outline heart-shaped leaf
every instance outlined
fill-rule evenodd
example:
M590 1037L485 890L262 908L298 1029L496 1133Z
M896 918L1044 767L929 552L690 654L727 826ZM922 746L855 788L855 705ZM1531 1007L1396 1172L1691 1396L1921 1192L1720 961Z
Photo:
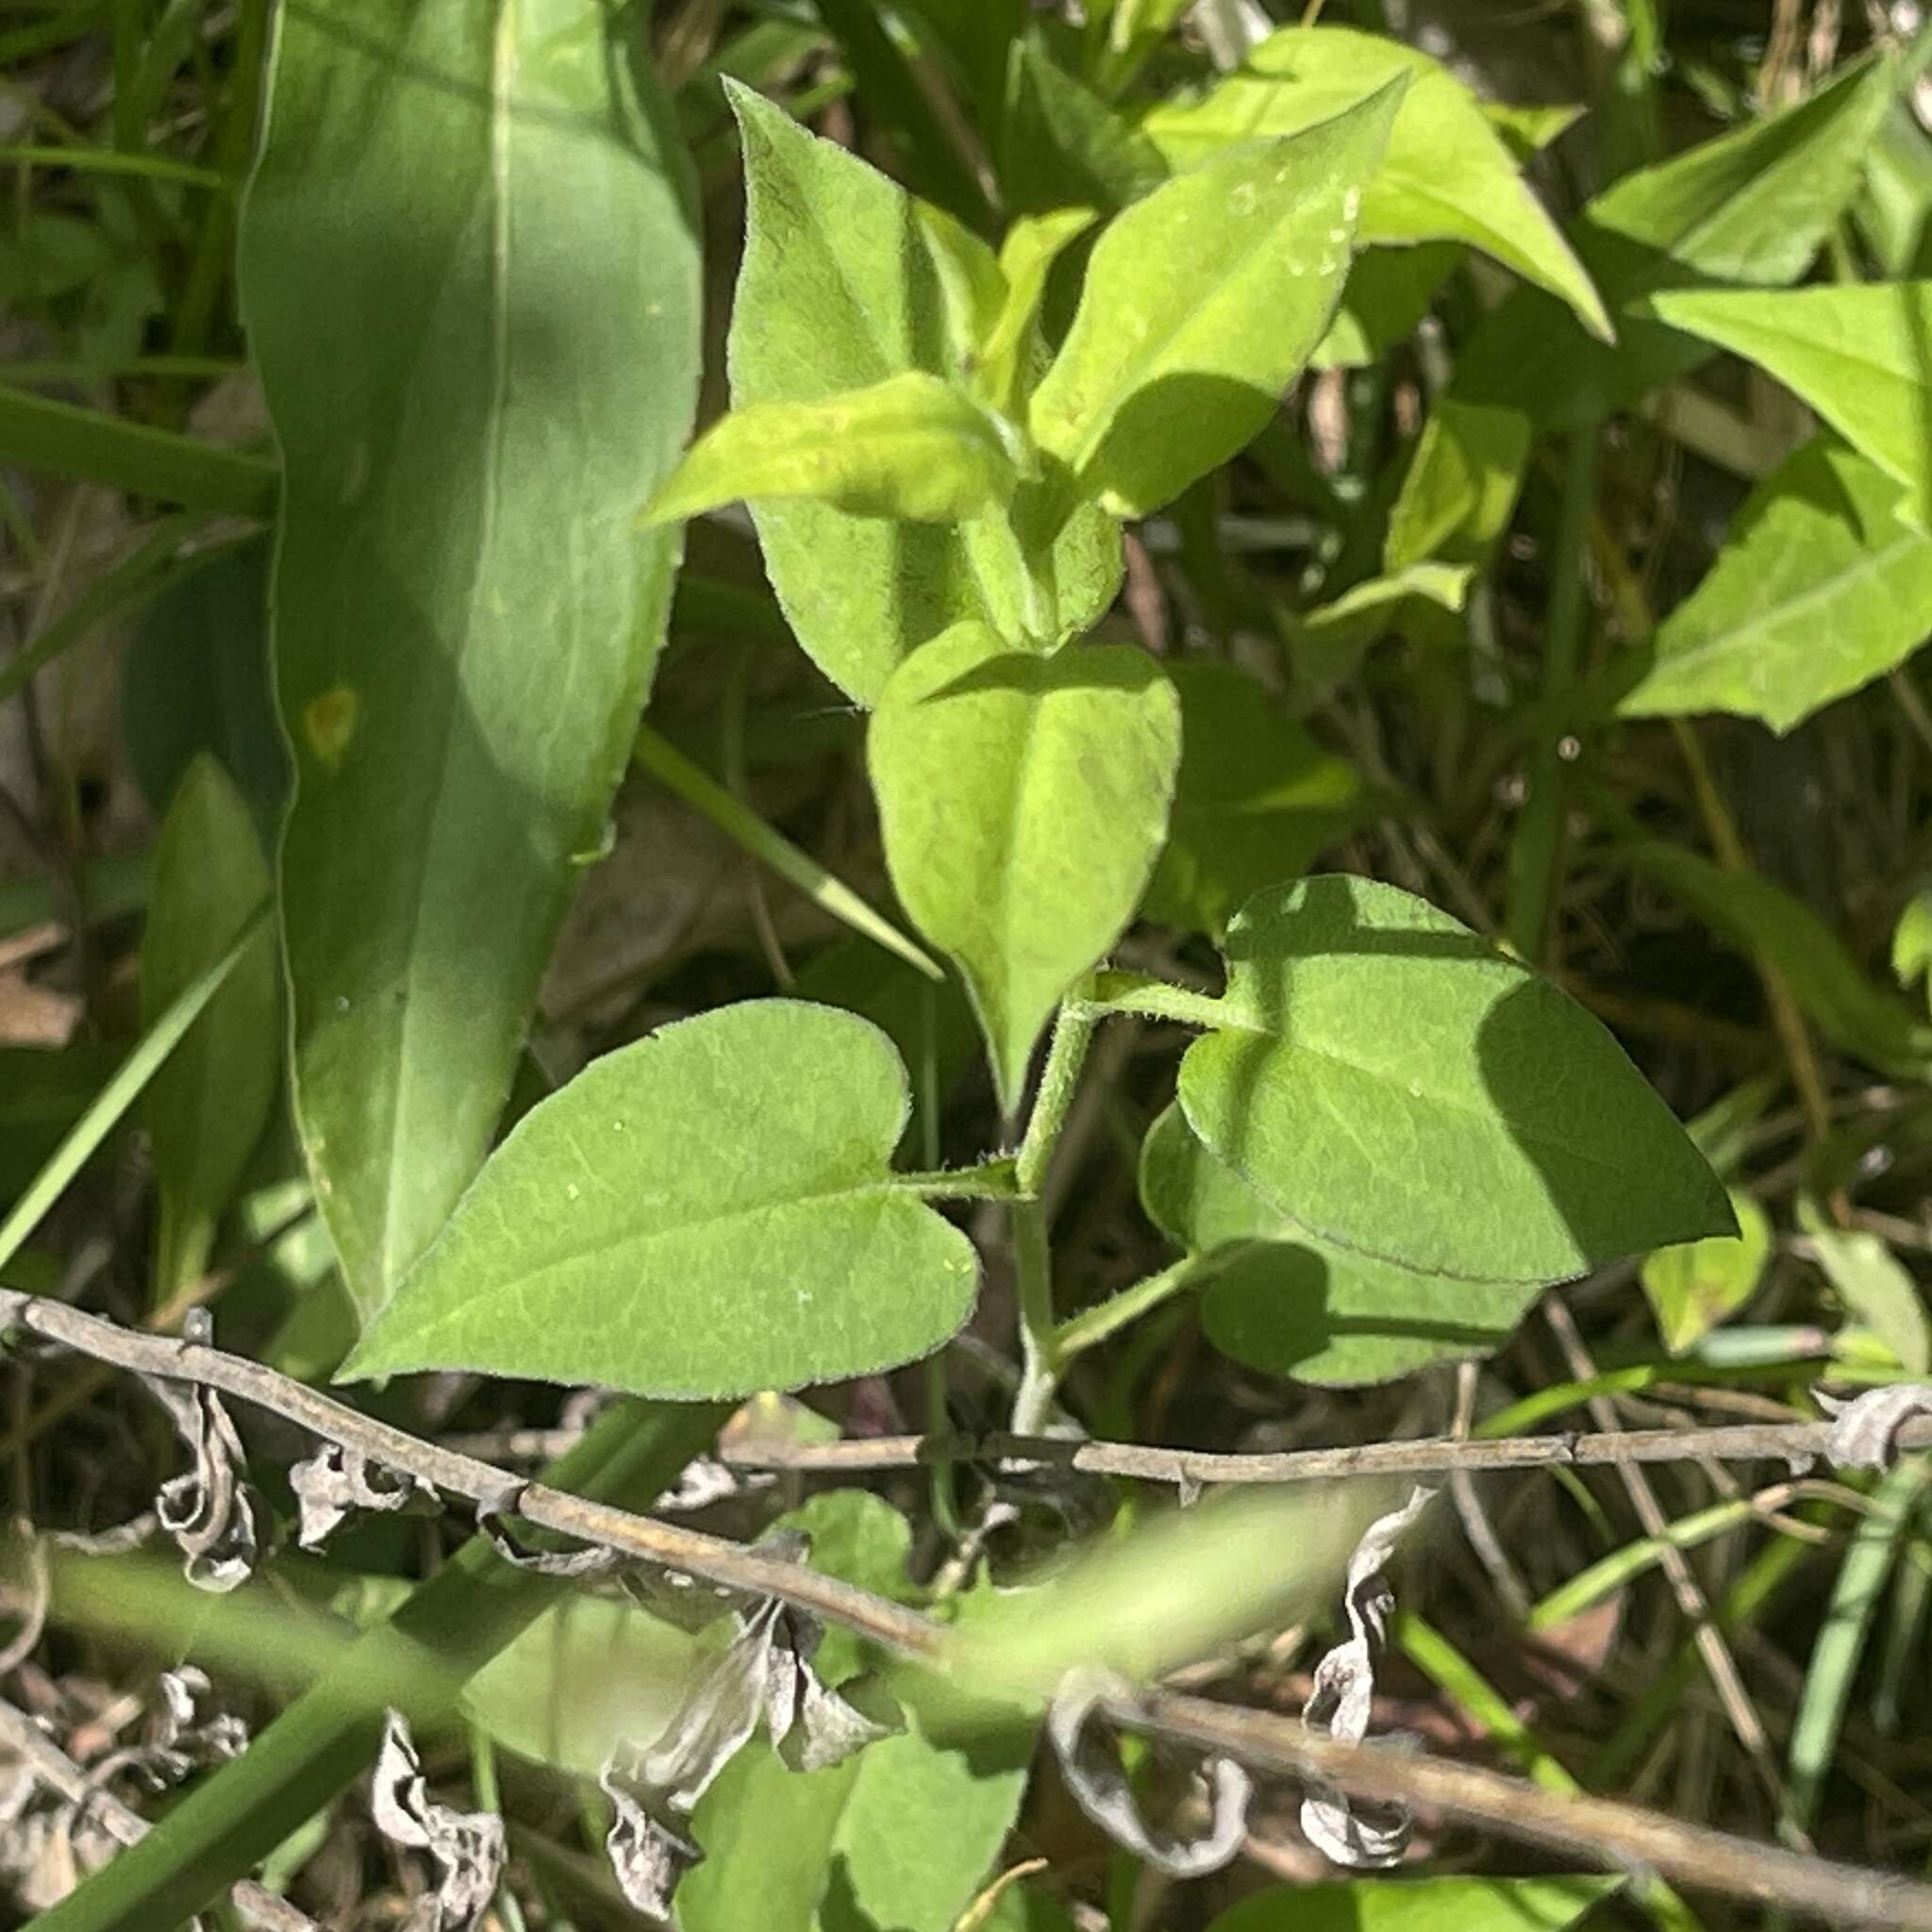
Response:
M909 1111L906 1069L886 1035L856 1015L795 1001L765 999L720 1008L604 1056L524 1117L342 1370L347 1378L438 1367L608 1386L670 1398L732 1397L879 1371L932 1351L963 1323L975 1294L977 1262L968 1239L894 1180L888 1164Z
M1279 1211L1314 1235L1359 1253L1436 1275L1528 1284L1566 1279L1623 1255L1735 1229L1724 1189L1703 1157L1604 1027L1555 987L1425 902L1383 883L1329 874L1261 893L1235 917L1224 943L1230 976L1212 1032L1190 1047L1180 1073L1180 1101L1193 1132Z
M960 963L986 1037L1002 1107L1010 1112L1019 1099L1032 1045L1061 995L1110 947L1134 913L1165 835L1180 747L1179 706L1173 687L1149 657L1127 646L1075 646L1048 658L1008 650L983 625L959 625L919 649L888 682L870 727L868 757L893 887L919 930Z

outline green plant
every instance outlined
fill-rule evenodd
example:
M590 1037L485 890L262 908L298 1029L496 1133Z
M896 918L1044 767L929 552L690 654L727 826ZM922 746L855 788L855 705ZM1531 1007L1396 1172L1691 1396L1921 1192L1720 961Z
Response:
M53 1905L42 1932L135 1932L300 1860L383 1737L385 1703L418 1724L430 1787L458 1756L513 1833L507 1924L612 1912L610 1883L693 1932L1153 1923L1141 1886L1200 1876L1233 1855L1249 1772L1291 1763L1307 1838L1364 1870L1401 1857L1408 1815L1350 1759L1390 1635L1381 1580L1424 1503L1377 1509L1295 1492L1177 1522L1144 1494L1255 1475L1239 1406L1371 1449L1418 1428L1479 1443L1613 1398L1831 1373L1909 1390L1932 1358L1913 1253L1931 1163L1926 955L1931 713L1910 656L1932 629L1932 144L1913 114L1927 46L1826 47L1804 76L1674 26L1700 137L1667 143L1648 4L1577 9L1603 78L1580 131L1571 109L1491 101L1378 10L1271 24L1263 8L1107 1L415 8L257 1L222 22L213 66L189 8L105 9L112 106L100 141L42 122L0 281L51 349L0 396L0 460L166 508L64 610L28 497L0 507L44 592L0 696L41 703L105 623L135 617L119 753L159 820L151 860L111 874L61 770L58 859L3 896L7 934L143 910L143 1028L110 1078L76 1041L0 1093L8 1320L132 1372L192 1458L158 1511L192 1581L242 1581L274 1512L245 1486L225 1396L265 1407L322 1440L290 1479L305 1546L349 1520L341 1574L286 1566L317 1628L371 1627L340 1659L305 1668L218 1605L196 1643L307 1682L258 1742ZM1488 1588L1518 1642L1669 1587L1665 1647L1715 1685L1727 1736L1765 1788L1711 1820L1777 1827L1799 1901L1924 1922L1921 1893L1806 1861L1889 1586L1874 1728L1923 1708L1912 1639L1924 1618L1924 1474L1915 1461L1802 1501L1870 1510L1833 1585L1801 1684L1787 1771L1728 1645L1788 1570L1706 1588L1687 1553L1760 1526L1772 1504L1657 1495L1632 1451L1609 1506L1564 1464L1539 1492L1554 1557L1486 1532L1462 1496ZM1615 1890L1594 1878L1370 1877L1241 1901L1204 1890L1174 1924L1583 1923ZM191 1324L172 1375L153 1342L50 1310L91 1205L76 1190L124 1121L153 1146L154 1226L132 1319ZM1394 1641L1545 1792L1583 1810L1667 1720L1635 1698L1591 1766L1548 1742L1458 1643L1410 1610ZM1136 1685L1334 1607L1303 1725L1241 1757L1239 1724ZM1858 858L1841 901L1752 858L1790 819L1773 762L1806 731L1883 859ZM1594 1812L1563 1844L1655 1870L1623 1902L1666 1926L1696 1926L1673 1884L1755 1897L1749 1850ZM433 1435L435 1371L473 1432L563 1426L557 1388L641 1397L568 1457L593 1505L492 1472ZM506 1851L488 1824L379 1775L442 1878L438 1923L475 1924ZM1094 1752L1102 1720L1211 1749L1208 1825L1167 1828L1153 1764ZM729 1467L700 1464L740 1541L641 1523L641 1506L742 1406ZM1103 1830L1041 1884L1013 1879L1023 1804L1055 1845L1037 1755ZM248 449L191 425L185 387L246 367L269 431ZM391 1516L468 1497L485 1536L425 1581ZM708 390L702 242L738 217L721 387ZM182 1619L173 1581L131 1567L80 1627ZM1591 1282L1555 1380L1521 1331L1552 1288ZM532 1710L599 1694L600 1657L644 1687L607 1737ZM641 1565L732 1591L675 1637L677 1592L590 1593ZM1793 1410L1759 1426L1859 1468L1867 1439ZM755 1474L890 1472L776 1513ZM57 1415L21 1405L13 1441L24 1518ZM207 98L181 152L151 137L164 97Z

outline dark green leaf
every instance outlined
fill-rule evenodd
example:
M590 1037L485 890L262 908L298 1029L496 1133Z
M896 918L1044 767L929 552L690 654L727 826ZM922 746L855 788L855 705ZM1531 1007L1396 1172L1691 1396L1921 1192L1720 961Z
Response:
M288 791L288 760L278 733L269 682L267 602L270 547L265 539L221 556L164 591L143 617L120 662L121 734L137 781L154 810L162 810L197 752L210 753L228 770L250 808L265 844L273 843Z
M1016 46L1000 167L1002 184L1008 206L1022 213L1040 214L1076 204L1116 213L1157 188L1168 175L1168 168L1158 147L1101 97L1058 67L1037 34Z
M630 525L688 436L698 368L698 252L655 83L631 48L634 22L586 0L539 0L509 14L477 0L393 15L377 27L345 0L324 0L280 16L265 145L242 224L243 308L286 463L285 519L275 577L275 654L282 718L295 752L297 791L280 856L298 1121L351 1289L373 1312L428 1243L482 1160L508 1091L548 953L582 863L598 849L663 624L676 540Z
M1761 953L1776 964L1807 1015L1835 1046L1898 1078L1924 1079L1932 1068L1932 1030L1905 1003L1872 981L1847 952L1836 933L1807 907L1781 888L1757 874L1725 870L1690 851L1659 841L1641 841L1619 847L1619 857L1674 894L1732 946L1747 954Z
M1280 716L1257 681L1230 664L1178 658L1167 666L1181 704L1182 754L1167 842L1145 899L1146 917L1216 935L1238 908L1263 886L1295 878L1326 848L1378 814L1380 805L1350 763L1320 749L1303 727Z
M218 1221L262 1131L279 1081L281 1059L280 997L273 932L264 924L216 994L151 1083L143 1098L143 1118L151 1138L159 1208L153 1288L157 1307L201 1274L208 1264ZM181 992L223 956L269 897L271 880L247 805L219 764L203 753L188 767L161 828L141 961L142 1024L150 1027Z
M342 1371L350 1377L448 1366L683 1398L744 1394L877 1372L930 1351L958 1328L971 1309L978 1269L971 1242L913 1195L894 1189L888 1164L909 1110L906 1072L887 1037L857 1016L792 1001L767 999L717 1009L601 1058L520 1121Z
M1723 1189L1687 1136L1600 1024L1554 987L1422 900L1373 881L1329 874L1259 895L1228 928L1229 982L1213 1031L1190 1048L1181 1069L1180 1100L1193 1132L1285 1216L1327 1241L1432 1274L1525 1283L1562 1280L1620 1256L1732 1228Z
M1033 1043L1062 994L1112 944L1133 915L1163 841L1180 751L1179 707L1173 688L1146 655L1127 647L1077 646L1047 658L1008 651L983 625L959 625L913 654L889 682L872 724L867 751L893 886L917 927L959 963L982 1024L1003 1108L1017 1106Z
M1142 1146L1140 1192L1151 1220L1189 1253L1224 1256L1224 1266L1209 1279L1202 1300L1202 1327L1218 1349L1253 1368L1306 1383L1351 1386L1391 1380L1434 1361L1488 1353L1503 1345L1541 1286L1445 1279L1365 1257L1317 1240L1291 1223L1195 1139L1178 1107L1170 1107L1155 1123Z

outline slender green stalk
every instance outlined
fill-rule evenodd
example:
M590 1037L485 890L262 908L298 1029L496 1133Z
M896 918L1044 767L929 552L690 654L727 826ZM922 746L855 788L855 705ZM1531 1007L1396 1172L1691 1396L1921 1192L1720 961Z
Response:
M0 144L0 166L18 165L137 176L214 191L224 188L223 176L213 171L148 153L119 151L84 146L8 144Z
M786 840L734 795L647 725L640 727L633 754L636 764L674 791L757 859L779 874L820 908L936 981L944 978L943 970L920 947L808 855Z
M1097 1016L1080 1005L1076 993L1059 1008L1036 1098L1015 1162L1015 1177L1022 1195L1037 1195L1042 1190L1055 1148L1062 1132L1097 1022Z
M494 1743L483 1726L473 1724L470 1733L474 1788L477 1804L481 1809L503 1816L503 1808ZM500 1890L493 1909L503 1923L506 1932L527 1932L520 1904L507 1883Z
M1506 932L1512 948L1525 960L1540 964L1547 953L1559 890L1564 836L1566 769L1562 736L1546 734L1533 756L1528 789L1509 855L1509 900ZM1562 700L1576 681L1587 603L1585 556L1596 480L1597 430L1593 423L1575 429L1569 443L1556 540L1554 569L1544 643L1542 700L1548 708L1560 713Z
M1017 1179L1016 1161L1003 1157L967 1168L894 1174L891 1184L896 1191L917 1194L922 1198L953 1199L1013 1200L1023 1191Z
M1144 974L1108 971L1095 975L1091 999L1087 1003L1099 1011L1124 1013L1209 1027L1224 1025L1228 1018L1224 1001Z
M143 1037L60 1142L0 1225L0 1270L9 1263L83 1166L123 1118L223 984L267 921L269 908L265 904L249 919L226 953L186 987Z
M1058 1378L1050 1251L1043 1205L1037 1196L1021 1198L1012 1205L1011 1221L1023 1357L1022 1383L1015 1400L1011 1427L1016 1434L1040 1433L1051 1407Z
M1082 984L1060 1005L1039 1088L1015 1162L1019 1197L1013 1204L1011 1222L1023 1353L1023 1380L1016 1399L1012 1426L1019 1433L1035 1433L1044 1423L1058 1384L1061 1363L1057 1339L1048 1232L1041 1191L1069 1112L1099 1014L1081 998L1088 989Z
M385 1707L401 1683L424 1692L410 1713L421 1728L445 1713L464 1682L573 1586L568 1579L511 1568L481 1535L465 1543L386 1624L372 1631L258 1736L243 1755L218 1770L164 1816L148 1834L32 1924L31 1932L159 1932L200 1911L370 1766L379 1740ZM660 1492L711 1440L725 1411L717 1407L625 1404L602 1417L580 1443L545 1472L544 1482L603 1500L637 1505ZM420 1683L425 1676L441 1690L433 1696Z
M1108 1338L1175 1295L1204 1284L1225 1266L1229 1256L1191 1255L1124 1288L1105 1301L1059 1324L1054 1333L1053 1355L1061 1368L1071 1357Z

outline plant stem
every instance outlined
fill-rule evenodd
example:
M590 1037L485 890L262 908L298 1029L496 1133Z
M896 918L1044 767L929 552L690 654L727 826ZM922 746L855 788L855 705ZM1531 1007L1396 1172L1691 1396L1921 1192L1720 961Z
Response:
M1059 1008L1035 1103L1015 1162L1015 1179L1022 1195L1036 1196L1042 1190L1055 1147L1062 1132L1099 1016L1078 999L1071 998Z
M1022 1191L1017 1180L1017 1163L1009 1158L1000 1158L958 1170L943 1169L893 1174L891 1185L895 1191L913 1193L924 1198L953 1199L1011 1200Z
M1058 1380L1059 1365L1056 1342L1050 1253L1043 1204L1035 1196L1014 1202L1011 1221L1023 1357L1023 1374L1012 1415L1013 1432L1029 1435L1041 1431L1051 1407Z
M1054 1352L1059 1364L1106 1339L1176 1294L1206 1283L1225 1265L1230 1257L1191 1255L1124 1288L1105 1301L1059 1324L1054 1335Z
M1069 1111L1099 1015L1079 996L1089 990L1084 983L1060 1006L1034 1104L1014 1165L1020 1197L1013 1203L1011 1222L1023 1355L1023 1377L1012 1418L1014 1430L1028 1434L1041 1426L1053 1400L1060 1365L1056 1341L1050 1248L1045 1208L1040 1195Z
M1542 964L1550 943L1554 908L1558 902L1565 818L1565 738L1553 730L1540 741L1533 758L1526 798L1517 824L1509 858L1507 941L1520 957L1533 964ZM1590 423L1573 431L1567 452L1544 646L1542 701L1545 708L1560 713L1560 701L1576 680L1587 598L1585 555L1596 477L1597 428Z
M1230 1019L1224 1000L1143 974L1122 972L1104 972L1095 975L1090 1007L1101 1012L1120 1012L1208 1027L1225 1026Z

